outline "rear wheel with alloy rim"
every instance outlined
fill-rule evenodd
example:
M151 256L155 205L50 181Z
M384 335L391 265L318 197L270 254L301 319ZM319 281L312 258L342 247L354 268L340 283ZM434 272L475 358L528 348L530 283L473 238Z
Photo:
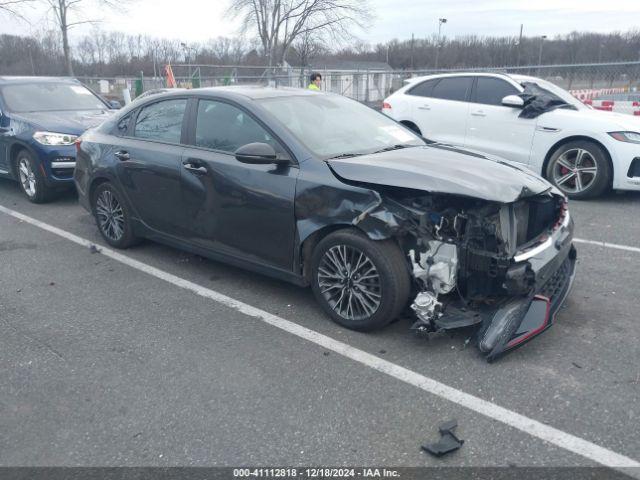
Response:
M21 189L28 199L34 203L44 203L51 200L55 194L55 190L47 186L43 175L38 168L31 155L28 151L23 150L18 153L15 162L15 168Z
M97 187L92 197L92 209L100 232L104 239L111 245L117 248L126 248L135 244L139 239L134 235L131 220L130 212L121 194L109 183L103 183Z
M570 198L577 199L593 198L602 194L611 185L611 169L606 154L599 145L588 141L574 141L561 146L552 156L547 167L546 175L548 179Z
M328 235L316 246L312 258L312 287L317 300L334 321L348 328L363 331L373 330L385 326L398 316L408 301L410 282L405 258L397 244L391 240L373 241L360 232L353 230L343 230Z

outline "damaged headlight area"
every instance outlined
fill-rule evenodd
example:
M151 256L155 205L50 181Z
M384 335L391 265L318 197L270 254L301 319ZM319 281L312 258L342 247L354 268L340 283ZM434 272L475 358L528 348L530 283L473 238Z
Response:
M480 349L490 361L547 329L574 281L575 250L572 245L573 226L564 196L551 191L506 204L449 195L434 195L398 189L381 193L382 205L368 212L380 221L387 216L406 255L414 286L410 308L416 318L412 329L422 332L436 332L451 329L476 326L475 338Z

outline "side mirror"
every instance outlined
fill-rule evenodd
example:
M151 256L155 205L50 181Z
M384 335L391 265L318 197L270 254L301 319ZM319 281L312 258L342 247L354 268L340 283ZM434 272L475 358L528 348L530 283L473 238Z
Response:
M278 164L287 163L290 161L283 159L278 159L275 149L270 144L256 142L254 143L247 144L238 148L235 152L235 158L240 162L250 164Z
M122 108L122 106L119 101L115 100L110 100L109 102L108 100L109 107L112 109L118 109Z
M502 100L502 105L505 106L516 108L522 108L524 105L524 100L520 97L517 95L507 95L509 96L505 96Z

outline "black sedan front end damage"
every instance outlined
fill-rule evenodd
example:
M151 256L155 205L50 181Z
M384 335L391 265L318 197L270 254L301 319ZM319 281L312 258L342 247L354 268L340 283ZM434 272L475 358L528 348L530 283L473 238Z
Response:
M401 199L406 209L413 213L413 226L403 238L403 245L410 260L416 291L411 307L416 316L413 329L430 332L473 326L478 326L477 345L490 361L523 344L549 327L571 288L575 271L576 251L572 243L573 223L562 195L549 191L513 203L503 204L444 196L433 196Z
M481 351L486 354L488 360L493 360L510 350L522 345L551 326L559 309L563 304L572 286L575 274L576 250L571 241L573 234L573 223L567 211L564 220L551 234L530 250L516 255L513 259L514 263L507 272L506 289L509 293L509 282L520 281L523 276L522 272L530 271L534 274L533 283L527 292L508 299L487 318L478 334L478 345Z
M572 243L574 227L565 196L542 179L512 164L483 157L480 162L469 153L444 146L432 146L444 155L461 154L478 162L448 173L440 164L440 182L430 184L423 190L419 188L433 179L416 175L420 171L413 152L407 152L403 162L392 164L384 159L331 162L332 171L341 181L377 192L379 199L354 219L353 223L374 238L381 238L381 232L396 239L406 256L413 284L410 311L415 318L413 329L422 332L436 332L466 327L476 327L476 343L489 362L525 343L551 326L572 285L575 271L576 251ZM484 185L473 177L486 176L486 188L478 188L477 193L465 188L466 184ZM411 175L399 176L400 167ZM386 175L392 168L394 175Z

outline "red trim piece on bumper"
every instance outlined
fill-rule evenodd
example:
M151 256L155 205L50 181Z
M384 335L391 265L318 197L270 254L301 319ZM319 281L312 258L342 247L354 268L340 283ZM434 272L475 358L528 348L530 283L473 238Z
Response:
M506 348L509 349L514 347L528 340L542 332L550 326L550 317L551 303L550 299L544 296L540 295L535 295L533 302L538 301L542 301L546 302L546 309L544 319L540 326L518 337L513 339L508 342Z

